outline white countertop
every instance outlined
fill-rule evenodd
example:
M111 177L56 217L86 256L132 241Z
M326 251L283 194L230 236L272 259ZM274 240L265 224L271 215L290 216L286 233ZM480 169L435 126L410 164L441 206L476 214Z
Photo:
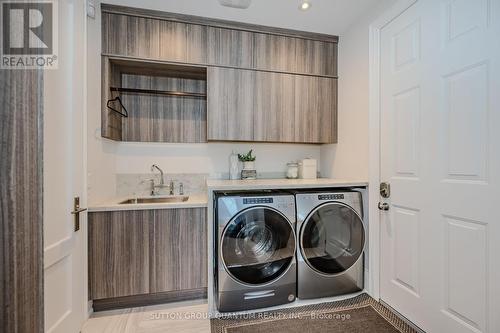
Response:
M364 180L319 178L317 179L268 179L246 180L207 180L207 186L208 192L220 190L247 190L270 189L297 189L316 188L339 187L352 187L367 186L368 182ZM207 193L198 193L196 194L189 194L189 199L183 202L167 203L152 203L130 204L121 204L119 203L132 198L128 197L115 198L103 203L95 205L90 205L88 212L115 211L158 209L190 208L207 207Z
M88 209L89 212L116 211L137 210L160 209L189 208L207 207L207 193L198 193L196 194L185 194L189 196L188 200L183 202L167 203L152 203L130 204L119 204L127 199L131 199L131 197L119 198L115 198L101 204L95 205L91 205ZM157 198L164 197L169 197L167 196L156 196Z
M319 178L317 179L268 179L246 180L207 180L207 187L209 191L224 190L244 190L248 189L252 190L257 189L296 189L313 188L336 187L346 187L367 186L368 184L367 180L339 179Z

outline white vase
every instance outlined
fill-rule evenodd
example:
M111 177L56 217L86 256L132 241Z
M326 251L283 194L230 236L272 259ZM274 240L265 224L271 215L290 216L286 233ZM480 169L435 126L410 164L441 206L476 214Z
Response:
M243 169L246 170L255 170L255 161L247 161L243 162Z

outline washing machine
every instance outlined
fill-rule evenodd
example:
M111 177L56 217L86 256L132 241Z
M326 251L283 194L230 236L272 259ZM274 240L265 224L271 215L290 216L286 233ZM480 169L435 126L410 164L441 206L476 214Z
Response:
M276 191L265 191L261 192L227 192L215 194L215 212L216 220L214 233L215 237L214 247L216 255L214 273L216 306L220 312L240 311L274 306L295 301L296 295L296 272L295 199L293 194Z
M346 191L330 192L296 193L298 250L297 255L297 282L298 286L297 297L301 299L309 299L342 295L356 292L362 290L364 286L364 250L366 237L363 216L363 208L361 192L347 190Z

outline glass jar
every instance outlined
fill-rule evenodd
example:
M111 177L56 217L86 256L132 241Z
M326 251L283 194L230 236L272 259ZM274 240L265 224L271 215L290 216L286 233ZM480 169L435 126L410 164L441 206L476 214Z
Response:
M298 163L294 162L289 162L291 163L287 163L287 170L286 177L289 179L297 179L299 175L299 167Z

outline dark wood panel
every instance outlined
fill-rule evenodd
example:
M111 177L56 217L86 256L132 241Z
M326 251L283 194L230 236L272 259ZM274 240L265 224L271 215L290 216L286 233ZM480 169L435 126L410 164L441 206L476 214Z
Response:
M214 65L231 66L241 68L254 68L253 51L253 46L254 42L253 33L238 30L210 27L208 29L208 64Z
M43 211L42 198L43 124L42 120L43 100L43 82L42 71L30 70L0 70L0 120L0 281L0 332L44 332L43 274Z
M199 288L201 289L184 290L165 292L143 295L136 295L106 299L94 300L93 303L93 308L95 312L117 309L134 307L138 307L175 302L199 299L205 299L207 296L207 288Z
M256 73L254 127L254 141L273 142L295 142L294 126L295 122L294 114L295 106L295 76L288 74L261 72Z
M273 33L271 34L293 37L299 37L309 39L331 42L338 42L338 36L324 34L273 27L250 24L240 22L224 20L174 13L138 8L106 4L101 4L102 11L106 13L120 13L126 15L139 16L186 23L204 25L213 27L226 28L254 32Z
M221 141L253 141L254 137L254 94L255 80L256 72L249 70L245 70L213 67L208 69L207 82L207 114L208 140Z
M167 209L155 211L154 227L152 231L152 248L150 262L150 289L151 293L180 290L207 288L207 233L206 208L191 208L189 209Z
M154 211L150 210L140 211L122 211L89 213L89 282L91 299L99 299L126 296L149 293L149 237L150 227L154 218Z

